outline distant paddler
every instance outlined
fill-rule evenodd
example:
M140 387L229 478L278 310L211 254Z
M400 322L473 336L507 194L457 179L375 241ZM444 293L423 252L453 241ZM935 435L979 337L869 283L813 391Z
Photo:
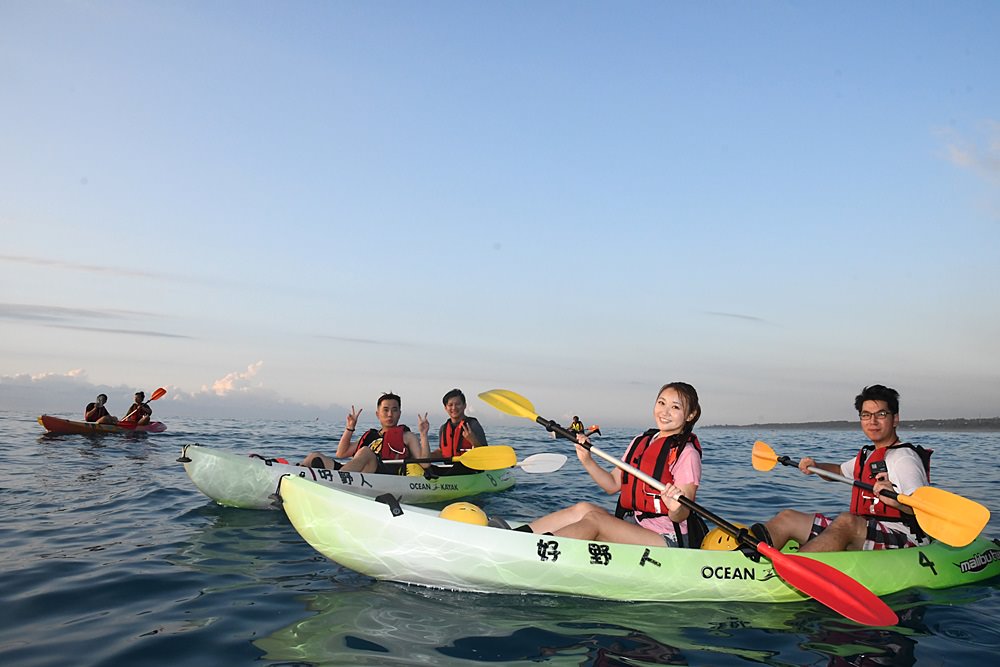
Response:
M583 434L589 437L595 435L602 435L598 425L592 425L588 431L578 416L574 415L572 422L568 427L568 430L575 434ZM554 439L563 438L567 437L555 431L552 432Z
M106 403L108 398L106 394L102 393L96 397L94 402L88 403L85 409L85 422L103 424L116 424L119 420L110 414L106 407Z

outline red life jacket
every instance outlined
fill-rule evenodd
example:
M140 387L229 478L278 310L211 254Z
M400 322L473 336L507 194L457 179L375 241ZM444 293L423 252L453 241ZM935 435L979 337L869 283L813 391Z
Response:
M871 464L885 460L888 450L900 447L907 447L914 450L919 456L923 465L929 481L930 477L930 458L933 451L919 446L914 446L908 443L898 443L882 448L874 448L870 445L862 448L855 459L854 474L854 479L873 485L877 481L872 471ZM877 499L877 495L866 489L854 486L852 492L850 512L855 515L893 521L901 521L909 524L916 525L915 518L912 514L905 513Z
M651 429L633 440L626 454L625 461L634 467L666 485L674 482L671 470L684 447L692 443L701 457L702 449L697 436L692 433L683 438L678 435L657 439L658 429ZM616 514L619 518L630 512L639 513L648 516L660 516L668 514L667 508L662 506L660 492L635 476L623 471L621 478L621 487Z
M152 412L151 408L143 403L134 403L126 413L127 416L120 421L124 423L136 423L144 416L151 416Z
M453 457L464 453L472 449L472 444L463 436L463 428L466 422L465 418L456 425L452 423L450 418L445 424L440 434L440 447L443 457Z
M369 446L382 461L405 459L407 454L407 448L404 439L404 433L410 430L405 426L399 425L388 429L383 433L373 428L364 433L359 442L358 447Z

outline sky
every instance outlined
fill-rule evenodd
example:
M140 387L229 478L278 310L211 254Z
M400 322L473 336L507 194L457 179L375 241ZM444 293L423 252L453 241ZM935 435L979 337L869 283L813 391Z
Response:
M0 409L71 415L104 390L113 413L126 410L134 390L168 389L154 414L341 420L351 405L364 409L362 424L373 423L376 398L390 389L403 397L403 422L415 426L418 411L442 421L441 395L462 387L472 413L488 424L507 420L475 395L499 387L522 393L545 418L646 428L661 384L682 379L699 389L704 425L851 419L854 397L863 386L880 382L900 390L903 419L1000 416L1000 75L1000 2L353 2L5 0L0 10Z

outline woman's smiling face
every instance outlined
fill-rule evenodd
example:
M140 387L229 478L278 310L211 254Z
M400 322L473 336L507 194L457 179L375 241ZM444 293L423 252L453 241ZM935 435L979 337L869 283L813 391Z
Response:
M653 415L655 424L662 434L669 435L680 433L686 424L694 416L689 413L684 399L676 389L668 387L659 394L654 404Z

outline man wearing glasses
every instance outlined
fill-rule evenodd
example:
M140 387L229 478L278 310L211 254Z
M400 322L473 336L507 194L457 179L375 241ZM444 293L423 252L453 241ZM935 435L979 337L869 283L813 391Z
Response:
M850 510L832 519L820 513L806 513L785 509L765 524L754 524L750 531L760 539L766 539L780 549L790 538L799 541L801 552L895 549L925 544L930 540L917 524L911 508L879 494L886 489L910 496L918 487L929 484L929 462L931 450L899 441L896 431L899 421L899 393L881 384L864 388L854 401L863 432L871 442L863 447L857 455L841 464L816 462L810 457L803 458L797 466L804 474L814 474L807 469L815 467L873 485L873 492L852 485Z

